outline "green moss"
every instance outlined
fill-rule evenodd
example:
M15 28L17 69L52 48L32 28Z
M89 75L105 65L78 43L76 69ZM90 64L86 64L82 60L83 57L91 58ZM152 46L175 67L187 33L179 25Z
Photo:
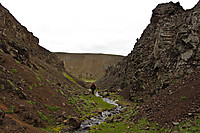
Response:
M29 88L32 92L33 89L32 86L29 86Z
M46 104L44 105L49 109L53 111L58 111L60 108L57 106L54 107Z
M73 98L69 97L70 103L72 104L76 104L76 102Z
M9 80L7 80L12 87L15 87L15 85Z
M5 90L5 85L3 84L1 84L1 89L4 90Z
M105 122L101 124L100 125L91 127L90 133L126 133L127 131L127 126L128 128L127 124L123 123L125 122L113 123L107 123Z
M62 95L64 95L64 93L60 88L59 90Z
M12 74L17 73L19 72L15 69L11 69Z
M66 78L67 78L71 81L77 84L77 82L69 75L65 73L63 73Z
M13 114L15 110L15 106L12 105L10 108L11 109L4 112L7 114Z
M22 77L21 82L24 83L25 83L24 79Z
M53 115L45 116L42 112L38 111L37 112L39 117L43 120L44 120L48 122L48 124L53 125L54 124L56 120L51 116Z
M56 81L55 81L51 83L54 85L56 85Z
M2 97L3 102L7 101L6 100L6 97Z
M36 104L36 102L28 101L29 100L25 101L33 105L34 104Z
M84 117L85 116L93 114L91 112L92 109L92 112L107 110L110 110L116 107L115 105L109 104L108 103L103 101L101 98L102 97L97 97L93 95L90 95L86 96L81 96L80 95L79 100L81 100L85 103L83 104L82 105L83 110L81 110L82 113L86 113L81 115L83 115L83 119Z
M188 98L181 96L180 99L182 101L186 100Z
M58 89L55 89L56 92L59 93Z
M38 111L37 112L39 117L44 120L48 120L48 116L47 118L42 112Z
M17 60L14 61L18 64L19 64L21 63Z
M33 85L36 89L37 85L35 82Z
M40 82L42 82L42 80L38 77L35 78Z

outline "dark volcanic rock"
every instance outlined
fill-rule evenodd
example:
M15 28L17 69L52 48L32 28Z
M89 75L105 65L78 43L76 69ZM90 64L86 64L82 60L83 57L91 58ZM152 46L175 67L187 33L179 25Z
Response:
M151 22L144 31L140 39L136 43L131 53L115 66L109 68L105 76L96 83L102 88L107 89L111 91L122 90L121 95L134 101L141 102L147 99L151 96L155 94L159 91L169 86L174 81L192 72L198 68L200 68L200 54L199 56L200 49L199 45L200 33L200 12L199 3L192 9L186 11L181 7L179 3L174 3L170 2L165 4L159 4L153 11Z

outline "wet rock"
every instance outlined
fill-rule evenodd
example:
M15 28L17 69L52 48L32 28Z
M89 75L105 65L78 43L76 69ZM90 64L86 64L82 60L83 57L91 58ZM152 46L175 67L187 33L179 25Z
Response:
M67 122L68 125L75 129L76 129L80 128L81 122L82 121L78 118L76 117L73 117L69 118L69 120Z

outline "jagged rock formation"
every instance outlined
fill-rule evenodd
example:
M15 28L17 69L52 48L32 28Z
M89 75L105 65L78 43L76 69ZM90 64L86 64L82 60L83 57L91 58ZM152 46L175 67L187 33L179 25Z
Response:
M147 99L151 96L155 94L159 91L167 87L174 81L181 78L199 68L200 68L200 43L200 1L192 10L185 10L181 7L179 3L174 3L171 2L163 4L159 4L153 11L151 22L144 31L140 39L136 43L131 53L115 66L109 68L105 76L96 83L102 88L105 88L109 91L118 91L125 97L138 102L143 101Z
M81 79L87 79L92 80L90 79L96 80L102 77L105 73L107 68L117 63L123 59L125 57L116 55L97 54L84 54L66 53L55 53L64 63L64 65L65 69L73 75Z

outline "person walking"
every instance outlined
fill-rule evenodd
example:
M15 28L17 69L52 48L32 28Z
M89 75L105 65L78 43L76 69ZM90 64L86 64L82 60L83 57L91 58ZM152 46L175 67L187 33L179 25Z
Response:
M96 88L96 86L93 82L90 87L92 91L93 96L94 94L94 92Z

